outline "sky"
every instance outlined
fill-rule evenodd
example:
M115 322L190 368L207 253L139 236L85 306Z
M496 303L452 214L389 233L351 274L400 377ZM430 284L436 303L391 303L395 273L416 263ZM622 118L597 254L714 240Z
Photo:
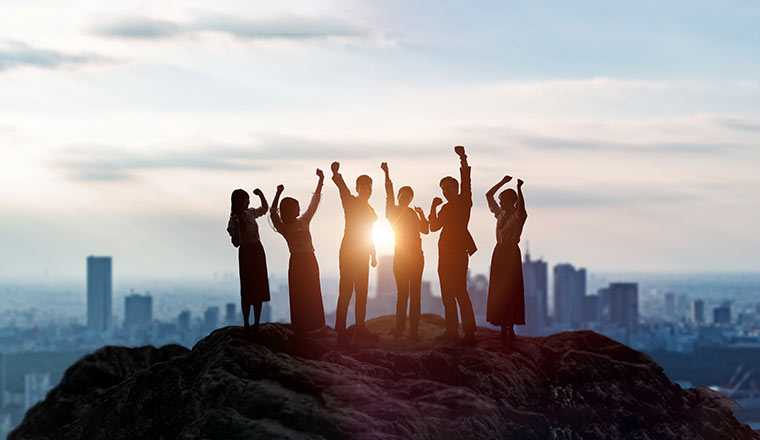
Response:
M553 264L567 262L596 271L715 272L760 270L759 202L760 68L756 42L760 40L760 3L744 1L531 2L448 1L130 2L15 0L0 3L0 280L42 276L83 277L87 254L114 256L114 277L203 277L237 270L236 253L226 233L231 190L261 188L270 200L278 183L305 206L316 183L315 168L328 172L331 161L338 160L347 182L364 172L376 179L372 204L382 216L384 200L380 162L388 161L395 185L412 185L416 204L428 210L441 177L459 172L453 145L466 145L472 167L475 202L470 227L480 250L470 260L474 272L487 272L496 224L482 195L506 173L523 179L528 215L521 248ZM343 221L337 190L328 177L312 228L318 258L324 275L335 276ZM260 227L272 274L286 275L288 247L263 218ZM437 234L425 237L426 278L435 278ZM384 241L377 245L383 254L393 249Z

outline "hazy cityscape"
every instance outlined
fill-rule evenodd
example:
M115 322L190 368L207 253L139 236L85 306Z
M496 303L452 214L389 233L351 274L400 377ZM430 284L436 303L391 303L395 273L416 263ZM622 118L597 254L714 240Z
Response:
M104 345L128 346L178 344L190 347L216 328L241 324L237 275L231 272L210 274L205 281L129 280L113 279L113 258L91 256L86 258L86 279L78 282L41 279L36 282L19 282L0 286L0 431L2 438L22 419L24 412L38 401L59 381L67 365ZM522 268L525 280L527 325L517 328L520 335L539 336L570 330L590 329L655 356L676 353L687 355L701 349L760 349L760 331L757 326L760 315L760 276L748 274L631 274L598 273L566 263L553 264L526 253ZM737 363L730 377L716 377L714 383L693 383L684 377L670 377L686 386L708 385L735 399L745 408L760 406L760 399L754 400L760 381L753 370ZM372 277L368 318L394 313L395 283L392 271L392 256L383 255ZM271 276L272 301L265 305L261 318L266 322L289 322L287 283L286 278ZM479 326L489 326L485 319L488 277L475 272L469 276L469 289ZM422 313L443 314L436 280L423 280ZM322 278L328 325L334 324L334 306L337 296L337 279Z

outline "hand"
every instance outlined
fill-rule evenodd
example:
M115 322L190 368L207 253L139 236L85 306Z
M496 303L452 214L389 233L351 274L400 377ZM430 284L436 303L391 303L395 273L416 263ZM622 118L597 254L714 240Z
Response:
M502 180L503 183L507 183L511 181L513 176L505 175Z
M316 170L316 175L320 178L318 179L322 179L324 178L324 174L322 170L318 168Z
M253 190L253 193L258 196L262 196L263 195L262 191L258 188L257 188Z
M377 265L377 260L376 255L372 254L371 257L371 262L370 260L371 267L375 268Z
M525 182L521 179L518 179L517 185L518 187L522 187L524 183Z
M387 162L382 162L380 167L386 174L390 171L388 171L388 166Z
M334 174L338 173L340 165L340 163L336 161L331 164L331 170L333 174Z
M435 197L432 202L432 206L437 206L443 203L442 199L439 197Z
M465 147L463 146L455 146L454 149L455 153L460 157L465 156Z
M284 190L284 186L283 184L279 184L277 187L277 191L278 193L282 193Z
M424 215L424 212L422 208L418 206L415 206L414 209L415 212L421 215Z

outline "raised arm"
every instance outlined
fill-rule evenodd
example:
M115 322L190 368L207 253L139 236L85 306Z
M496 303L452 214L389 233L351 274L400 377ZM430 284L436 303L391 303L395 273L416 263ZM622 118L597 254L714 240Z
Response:
M421 234L428 234L430 228L429 223L429 222L425 216L424 212L421 207L415 207L414 209L418 216L420 221L420 227L419 229Z
M381 169L384 171L385 179L386 205L385 216L390 219L389 216L390 212L395 206L395 199L393 185L391 180L389 176L389 170L388 166L386 162L381 162Z
M442 224L438 216L437 209L439 205L443 203L441 198L435 197L432 202L431 205L429 217L429 231L435 232L441 229Z
M522 187L524 183L523 179L518 179L517 189L518 195L517 208L518 212L525 217L527 217L527 212L526 210L524 196L523 197Z
M270 210L270 218L275 229L282 234L283 232L283 223L279 215L278 208L281 195L284 190L284 185L281 184L277 186L277 190L273 202L273 204Z
M269 208L267 201L262 191L258 187L252 192L259 197L261 204L260 208L253 208L253 212L256 217L260 217L266 214Z
M309 223L314 215L320 202L321 198L321 193L323 185L324 177L323 171L317 168L316 173L318 177L318 182L314 192L311 199L309 206L301 217L301 219L307 223Z
M332 179L338 188L341 199L344 203L351 194L342 176L339 172L339 167L340 165L338 161L331 163Z
M457 146L453 148L460 159L460 195L465 197L472 203L471 174L471 169L468 163L464 146Z
M512 180L512 176L505 175L500 181L487 191L485 196L487 200L488 206L490 210L494 215L498 216L502 210L494 198L495 193L505 184Z

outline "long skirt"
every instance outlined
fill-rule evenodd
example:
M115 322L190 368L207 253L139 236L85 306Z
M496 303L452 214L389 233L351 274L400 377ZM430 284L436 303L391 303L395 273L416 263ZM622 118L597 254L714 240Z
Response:
M321 290L318 265L314 252L299 252L291 254L289 264L288 276L291 323L294 329L301 331L317 330L325 325L325 321Z
M239 247L239 269L240 275L241 297L243 303L251 305L260 302L265 302L270 300L270 294L265 252L261 242L253 244L247 244Z
M491 264L487 306L487 321L494 325L525 325L525 317L524 289L520 249L517 244L497 244L493 252Z

